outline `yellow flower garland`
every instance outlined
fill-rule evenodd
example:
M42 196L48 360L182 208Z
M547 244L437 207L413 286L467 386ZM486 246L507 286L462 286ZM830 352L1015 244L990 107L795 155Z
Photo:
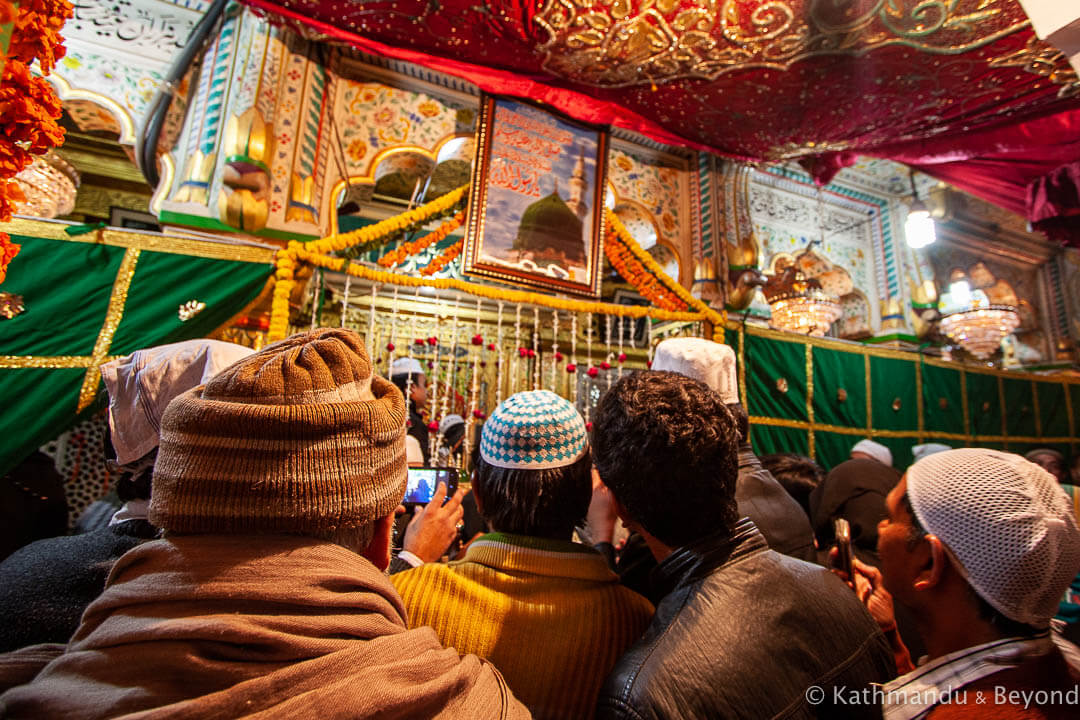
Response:
M326 253L369 242L447 211L462 200L469 186L463 186L418 208L350 233L335 235L307 244L292 242L276 256L275 284L272 299L268 340L272 342L285 338L288 332L289 298L296 285L295 272L298 262L337 271L378 283L412 287L426 287L455 290L486 299L534 305L575 313L596 313L635 318L648 317L659 320L692 322L706 320L713 324L715 340L723 341L725 316L694 297L664 272L647 252L641 249L612 211L606 210L606 219L616 238L662 285L695 311L674 311L657 307L621 305L563 298L525 291L492 287L450 278L426 278L407 276L374 269L358 264L348 264L344 258L329 257Z
M690 307L695 309L713 324L714 334L714 341L723 342L724 326L726 322L726 312L722 313L718 312L697 298L669 276L655 261L632 237L614 212L610 209L605 209L605 219L623 245L666 287Z
M447 212L462 200L469 186L464 185L426 204L396 216L391 217L369 226L343 234L330 235L325 238L309 243L307 247L313 252L322 253L341 251L350 247L366 244L436 216Z

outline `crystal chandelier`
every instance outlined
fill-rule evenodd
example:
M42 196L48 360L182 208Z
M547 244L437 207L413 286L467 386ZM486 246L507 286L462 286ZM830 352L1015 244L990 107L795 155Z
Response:
M942 294L939 303L941 310L941 331L951 340L980 360L984 360L994 354L1001 345L1002 340L1020 325L1020 316L1012 305L993 305L982 290L972 290L966 279L961 278L952 283L947 291Z
M771 312L771 325L780 330L819 337L823 336L835 320L839 319L842 313L839 303L835 299L818 290L810 289L793 294L776 296L769 300Z
M26 199L16 205L16 212L36 217L49 218L70 214L74 208L76 191L79 184L79 175L71 165L52 150L44 155L35 157L30 164L14 177Z
M941 319L941 329L948 338L957 343L969 353L980 360L985 360L1000 348L1002 340L1016 329L1020 323L1020 318L1014 307L1005 305L995 305L981 304L976 299L971 308L946 315Z
M817 244L824 245L824 201L823 188L818 189L819 238L811 241L794 260L793 264L774 276L768 277L763 290L771 311L770 325L778 330L819 337L823 336L842 314L838 298L825 292L816 278L806 276L801 267L800 260L812 255L811 248Z

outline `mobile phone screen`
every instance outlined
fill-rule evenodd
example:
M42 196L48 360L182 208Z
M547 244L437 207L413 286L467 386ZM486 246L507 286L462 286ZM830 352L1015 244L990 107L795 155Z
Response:
M403 504L426 504L431 501L438 483L442 482L446 484L448 497L455 491L457 484L458 472L455 468L412 467L408 469L408 481Z

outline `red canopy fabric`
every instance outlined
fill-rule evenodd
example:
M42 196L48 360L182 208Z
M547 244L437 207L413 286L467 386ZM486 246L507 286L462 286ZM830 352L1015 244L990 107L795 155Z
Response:
M348 42L368 52L409 61L469 80L487 92L532 98L584 121L626 127L662 142L709 150L736 159L775 161L834 153L859 153L907 161L1002 206L1023 211L1027 183L1080 156L1076 147L1080 84L1063 54L1037 40L1016 0L956 0L950 3L868 0L535 0L439 0L247 0L250 4L308 26L322 39ZM826 173L836 170L836 158L808 162Z

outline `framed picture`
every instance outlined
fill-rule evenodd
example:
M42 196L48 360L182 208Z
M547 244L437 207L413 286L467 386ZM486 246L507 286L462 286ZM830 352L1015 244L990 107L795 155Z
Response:
M465 274L589 297L598 297L599 291L607 146L606 132L518 100L483 96L463 256Z
M113 206L110 210L109 226L128 229L160 232L161 228L157 217L151 214Z

